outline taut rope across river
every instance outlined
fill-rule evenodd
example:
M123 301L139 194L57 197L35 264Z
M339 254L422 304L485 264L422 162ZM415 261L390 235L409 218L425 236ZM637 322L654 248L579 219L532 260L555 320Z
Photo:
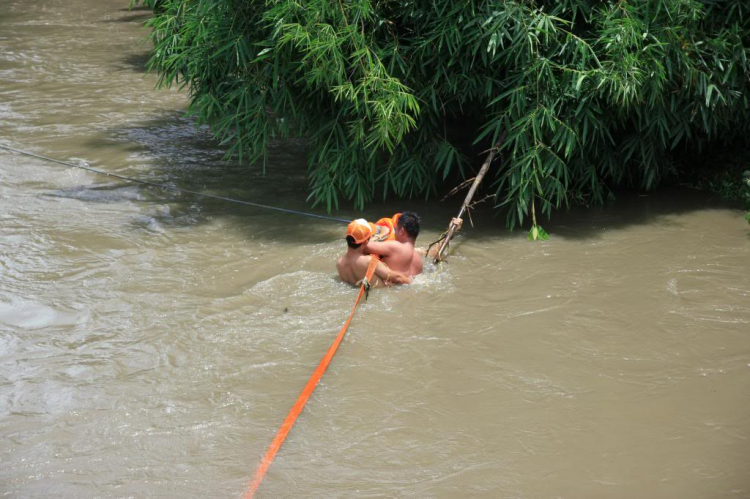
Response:
M26 151L12 148L0 144L0 148L11 152L36 158L74 168L82 169L94 173L112 177L131 182L158 188L164 190L168 190L244 205L286 213L332 221L347 224L349 220L317 214L256 203L180 188L169 185L146 181L125 176L74 163L63 161Z

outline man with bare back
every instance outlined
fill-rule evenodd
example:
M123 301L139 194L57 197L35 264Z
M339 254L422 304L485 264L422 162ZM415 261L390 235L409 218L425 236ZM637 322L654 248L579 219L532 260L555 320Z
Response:
M351 222L347 230L347 243L349 247L348 253L338 260L337 267L340 276L345 282L355 283L363 278L369 263L369 255L378 255L382 259L375 272L374 282L387 285L410 283L412 277L422 272L422 257L435 257L438 246L434 245L429 255L425 248L415 248L416 239L420 232L421 220L417 214L412 212L398 213L391 218L384 218L373 224L361 219ZM452 222L460 228L463 220L455 217Z
M375 254L381 256L382 261L393 271L402 272L408 276L413 276L422 272L422 257L415 249L415 243L420 231L421 219L416 213L406 211L395 216L396 222L392 226L392 235L389 240L377 241L373 238L368 241L364 249L364 254Z
M337 271L342 280L351 284L358 284L365 276L368 267L373 256L364 253L365 245L378 230L376 226L363 219L358 219L351 222L347 227L346 238L348 248L346 253L337 260ZM381 261L377 265L373 277L369 283L371 287L386 286L394 284L406 284L411 282L410 277L404 273L393 269Z

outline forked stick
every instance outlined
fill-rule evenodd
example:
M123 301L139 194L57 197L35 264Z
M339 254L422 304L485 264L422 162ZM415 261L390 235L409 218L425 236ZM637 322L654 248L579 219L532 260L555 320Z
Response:
M486 173L506 135L504 130L498 141L489 152L479 172L475 178L471 187L468 192L459 212L456 218L461 218L469 206L478 187ZM434 261L437 264L445 259L450 242L454 235L457 229L457 225L452 220L449 226L446 236L439 245Z

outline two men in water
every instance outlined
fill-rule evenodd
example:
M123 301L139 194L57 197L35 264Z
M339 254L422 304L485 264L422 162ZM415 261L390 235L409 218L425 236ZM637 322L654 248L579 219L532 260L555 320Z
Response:
M372 258L370 253L365 251L373 236L381 235L381 228L363 219L357 219L349 223L346 234L347 252L339 258L336 265L339 275L342 280L351 284L356 284L364 278ZM411 282L411 278L402 271L393 269L381 260L375 268L374 274L369 284L374 287L380 285L403 284Z
M412 277L422 272L422 258L425 254L424 250L415 248L415 243L420 231L421 219L415 212L403 212L390 219L381 219L375 225L362 219L352 221L347 228L346 238L348 247L347 253L336 262L339 275L343 281L354 284L364 278L372 255L380 256L381 261L376 268L372 285L382 284L386 285L410 283ZM454 223L460 227L461 219L454 219Z

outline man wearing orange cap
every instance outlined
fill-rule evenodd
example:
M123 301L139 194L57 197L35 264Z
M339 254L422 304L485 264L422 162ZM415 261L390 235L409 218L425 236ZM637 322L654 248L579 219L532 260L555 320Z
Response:
M348 248L346 254L339 258L336 265L339 275L342 280L351 284L356 284L364 278L372 256L364 254L364 247L373 235L378 233L377 227L363 219L358 219L350 222L347 228L346 237ZM379 285L386 286L393 284L406 284L411 282L410 278L402 272L390 269L385 263L379 262L375 270L370 286L375 287Z

